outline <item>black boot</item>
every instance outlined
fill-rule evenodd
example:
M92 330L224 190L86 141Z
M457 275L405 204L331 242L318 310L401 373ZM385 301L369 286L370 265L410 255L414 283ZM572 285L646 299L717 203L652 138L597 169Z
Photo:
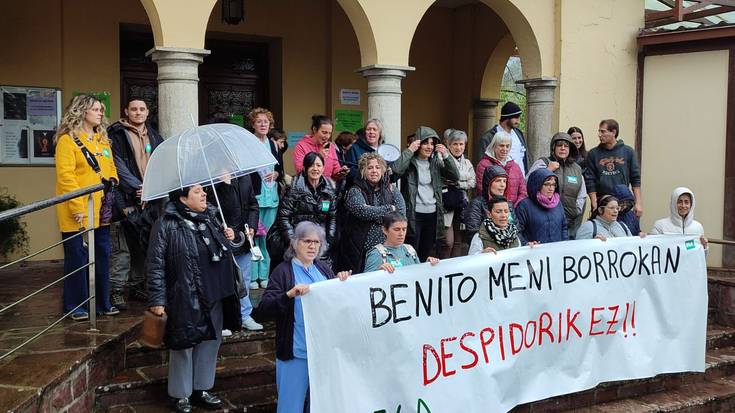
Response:
M211 410L216 410L221 408L223 404L222 400L206 391L196 390L192 392L191 401L194 405L202 407Z
M174 399L173 402L174 408L176 413L192 413L192 407L188 398L183 398L179 399Z

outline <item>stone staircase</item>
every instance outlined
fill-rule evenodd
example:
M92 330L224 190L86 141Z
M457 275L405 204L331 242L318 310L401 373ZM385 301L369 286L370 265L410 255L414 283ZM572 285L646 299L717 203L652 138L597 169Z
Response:
M225 338L220 348L215 385L213 392L223 399L225 405L222 411L253 412L275 412L275 334L274 325L266 323L266 328L260 332L239 332ZM137 342L127 348L125 356L125 369L104 385L96 387L95 410L101 412L168 412L169 401L166 388L167 378L167 351L141 347Z
M735 273L711 271L709 277L709 311L707 335L706 373L664 374L651 378L603 383L592 389L517 406L512 413L559 412L735 412ZM214 391L226 402L223 411L252 412L275 412L275 400L274 327L271 323L263 332L241 332L225 339L220 350ZM170 411L166 394L167 352L142 348L135 343L127 347L125 358L125 369L106 384L97 387L95 401L96 412L142 412L149 413Z

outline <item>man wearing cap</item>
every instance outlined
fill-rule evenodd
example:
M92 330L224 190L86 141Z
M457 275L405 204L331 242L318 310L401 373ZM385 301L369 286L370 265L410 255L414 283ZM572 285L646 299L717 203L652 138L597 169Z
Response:
M510 101L502 106L501 113L500 122L488 131L483 134L480 140L480 144L476 151L478 160L481 159L492 139L498 131L503 130L510 134L512 142L509 154L512 160L516 161L524 176L529 166L526 142L523 134L518 127L522 113L521 108L515 103Z
M458 181L460 177L457 167L446 147L440 143L437 133L431 128L420 125L415 134L409 136L409 145L392 165L393 175L401 178L401 191L406 204L406 214L408 221L408 232L405 241L416 249L421 262L425 261L436 245L436 241L444 235L444 213L442 191L444 180L453 181Z

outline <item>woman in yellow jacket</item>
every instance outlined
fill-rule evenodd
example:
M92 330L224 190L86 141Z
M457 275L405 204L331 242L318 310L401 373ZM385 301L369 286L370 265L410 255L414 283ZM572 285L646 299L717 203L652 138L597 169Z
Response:
M104 105L94 97L87 95L78 95L72 100L63 116L55 138L56 146L56 196L101 183L102 179L118 181L117 174L114 163L111 146L106 131L106 120L104 116ZM63 239L71 238L64 243L64 268L66 275L87 263L87 249L81 236L73 237L88 226L88 196L82 196L57 205L57 216ZM109 231L109 222L100 222L100 212L103 194L101 190L92 194L94 202L95 282L96 310L98 314L111 315L119 314L119 310L111 305L109 299L109 259L111 250ZM87 274L86 269L76 273L64 281L63 305L64 314L74 310L72 320L86 320L88 316L88 304L75 309L89 297ZM92 159L88 160L82 147L86 148ZM99 173L92 166L96 163Z

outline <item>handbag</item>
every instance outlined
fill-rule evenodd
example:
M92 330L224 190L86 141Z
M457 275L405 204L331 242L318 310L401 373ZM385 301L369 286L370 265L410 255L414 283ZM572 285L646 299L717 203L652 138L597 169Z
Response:
M248 296L248 288L246 288L243 282L243 276L242 271L236 260L233 259L234 272L235 292L239 298L244 298Z
M160 316L153 313L147 308L144 313L144 318L139 339L140 343L148 347L155 348L162 348L167 319L167 315L165 313Z
M463 210L468 204L467 197L465 191L455 187L449 186L446 191L442 193L443 202L443 206L445 211L454 211Z
M99 164L95 157L86 147L76 135L72 134L72 137L75 143L79 148L89 165L93 170L99 176L101 181L104 185L104 194L102 198L99 214L100 214L100 225L107 225L120 219L113 220L113 208L116 203L116 199L117 181L113 178L107 179L103 177Z

